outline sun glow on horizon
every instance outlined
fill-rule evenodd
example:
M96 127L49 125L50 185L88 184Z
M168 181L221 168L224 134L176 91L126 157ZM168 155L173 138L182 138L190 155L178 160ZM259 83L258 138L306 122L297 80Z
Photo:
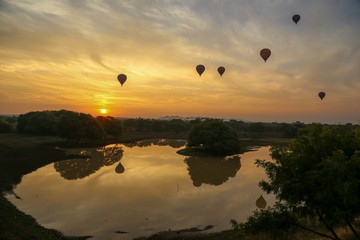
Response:
M269 3L231 0L226 2L199 0L204 3L199 7L198 1L152 1L148 4L139 4L135 1L84 1L80 6L67 1L25 1L0 0L0 26L8 26L0 31L0 114L18 115L33 111L64 109L100 116L156 118L166 116L193 116L232 119L260 122L294 122L359 123L360 106L359 58L360 31L356 31L360 22L360 1L332 2L325 0L303 2L280 0ZM266 63L260 55L260 49L268 48L272 53ZM300 14L301 19L296 25L290 17L296 12ZM124 74L128 77L122 86L117 79L118 74ZM206 68L200 77L195 67L201 64ZM322 102L318 96L319 91L324 91L327 95ZM218 66L224 66L224 75L219 75ZM314 14L314 9L323 9Z
M103 114L107 114L108 112L108 110L104 108L102 108L101 110L100 108L100 113Z

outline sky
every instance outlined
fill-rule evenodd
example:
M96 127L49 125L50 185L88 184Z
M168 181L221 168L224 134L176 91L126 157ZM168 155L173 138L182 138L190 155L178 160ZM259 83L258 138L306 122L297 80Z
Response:
M360 0L354 0L179 0L15 0L0 0L0 114L20 114L32 111L53 110L63 109L99 115L102 108L107 110L106 116L155 118L165 116L197 116L265 122L287 122L360 123ZM262 48L269 48L272 53L266 63L258 54ZM200 77L194 68L200 63L207 69ZM121 86L117 79L118 74L126 74L127 81ZM297 25L292 20L293 14L299 14L301 18ZM217 71L218 66L224 66L226 70L222 77ZM318 96L321 90L327 94L322 101Z

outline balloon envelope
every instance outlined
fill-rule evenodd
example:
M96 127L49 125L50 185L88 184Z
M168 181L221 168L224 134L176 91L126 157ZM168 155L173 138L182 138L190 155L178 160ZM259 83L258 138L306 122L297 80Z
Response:
M319 92L318 95L321 100L325 97L326 93L325 95L325 92Z
M265 48L260 51L260 55L263 59L266 63L266 60L270 57L271 53L270 49L266 48Z
M119 74L117 77L117 78L121 85L123 85L127 79L127 76L124 74Z
M301 15L295 14L297 15L293 15L292 19L295 23L296 25L298 23L301 17L299 16Z
M205 70L205 66L200 64L201 65L198 65L196 66L196 70L198 73L200 77Z
M225 68L222 66L220 66L220 68L219 66L217 70L221 77L225 71Z
M256 200L256 206L261 209L265 208L267 204L265 199L264 199L262 195Z

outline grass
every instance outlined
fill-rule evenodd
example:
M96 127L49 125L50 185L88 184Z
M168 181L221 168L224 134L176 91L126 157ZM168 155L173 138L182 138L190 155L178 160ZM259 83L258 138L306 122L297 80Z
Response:
M26 147L35 146L40 144L52 142L59 142L64 140L60 138L55 136L37 136L24 134L12 133L1 133L0 136L0 146L15 147L13 146Z

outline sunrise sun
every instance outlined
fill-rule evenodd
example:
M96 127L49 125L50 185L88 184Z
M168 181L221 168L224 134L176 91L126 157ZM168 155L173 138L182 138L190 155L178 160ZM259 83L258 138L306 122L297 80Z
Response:
M101 115L102 114L106 114L108 111L108 110L103 108L101 109L100 110Z

